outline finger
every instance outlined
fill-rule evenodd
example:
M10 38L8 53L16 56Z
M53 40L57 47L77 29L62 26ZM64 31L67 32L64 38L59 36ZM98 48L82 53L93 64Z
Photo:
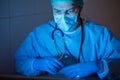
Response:
M69 72L65 74L69 79L78 79L82 77L81 74L80 75L77 71L75 72Z
M47 59L45 65L46 63L46 68L45 69L48 73L52 74L56 74L54 73L56 72L54 66L51 65L52 61L51 61Z
M74 75L74 71L70 71L70 70L63 73L69 78L73 77L72 76L73 73Z
M72 73L66 76L69 78L76 78L76 73Z
M54 63L57 63L58 66L62 68L64 66L61 61L58 60L54 58L51 58Z
M77 65L72 65L67 67L66 67L61 70L64 72L68 72L66 71L71 72L81 71L80 67Z
M46 70L48 73L53 75L57 73L52 69L48 67L48 69Z
M54 59L55 63L56 63L62 68L64 66L62 62L56 59Z
M50 64L56 69L56 72L60 70L62 68L56 63L54 62Z
M60 70L60 73L67 75L65 76L69 76L72 77L70 75L74 73L77 74L78 74L80 70L78 68L74 68L70 66L69 68L69 66Z
M57 72L58 69L56 67L54 63L50 63L50 65L48 67L49 69L55 72Z
M68 77L69 78L81 78L84 73L83 73L80 71L76 69L77 70L73 70L66 73L66 74Z
M62 73L66 73L66 74L72 70L69 66L64 68L63 68L59 71Z

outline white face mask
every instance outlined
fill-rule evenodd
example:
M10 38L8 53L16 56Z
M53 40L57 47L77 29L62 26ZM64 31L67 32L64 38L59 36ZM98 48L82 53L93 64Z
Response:
M78 17L78 14L72 13L70 14L58 14L54 15L54 19L57 25L61 30L65 32L72 31L76 29L78 24L78 19L77 21Z

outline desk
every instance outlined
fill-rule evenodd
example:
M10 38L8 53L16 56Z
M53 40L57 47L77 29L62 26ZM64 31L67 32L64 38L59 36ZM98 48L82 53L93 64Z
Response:
M30 77L30 76L28 77L28 76L21 76L21 75L7 75L7 74L0 74L0 80L74 80L74 79L67 79L67 78L58 78L57 76L56 78L50 77L50 76L49 77L46 76L46 77L45 76L43 77L43 76L38 76L38 77ZM88 77L83 79L79 79L79 80L100 80L97 77ZM78 80L78 79L77 80Z
M16 75L11 75L1 74L0 76L0 80L68 80L64 78L56 78L44 77L40 77L42 76L38 77L32 77L28 76L30 77L26 76Z
M9 75L5 74L0 74L0 80L77 80L75 79L59 78L57 76L56 78L54 77L47 76L49 77L45 76L31 77L30 76L28 77L29 76L16 75L11 75L13 74ZM91 76L81 79L76 79L79 80L101 80L96 76ZM109 79L109 80L115 80L120 80L120 76L117 77L112 79ZM107 78L103 80L108 80Z

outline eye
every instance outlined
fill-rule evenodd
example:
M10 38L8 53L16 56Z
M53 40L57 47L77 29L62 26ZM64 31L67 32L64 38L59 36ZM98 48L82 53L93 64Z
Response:
M56 14L61 14L61 10L53 9L53 13Z
M52 11L55 13L60 13L62 11L56 10Z
M72 7L72 9L67 10L67 14L73 13L75 11Z

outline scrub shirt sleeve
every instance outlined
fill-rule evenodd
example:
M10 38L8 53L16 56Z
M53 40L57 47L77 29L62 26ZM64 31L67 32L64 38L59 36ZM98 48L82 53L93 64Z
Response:
M38 45L36 38L35 40L35 35L32 31L20 46L16 52L15 55L16 69L17 72L23 75L30 76L34 76L39 75L39 72L34 69L33 67L33 63L35 59L39 56L38 51L37 53Z
M120 65L120 40L115 36L106 28L103 30L103 35L102 33L100 44L101 44L101 48L103 51L102 55L101 56L101 60L103 63L103 71L100 73L98 73L98 76L102 79L107 77L107 79L110 79L114 76L120 76L120 69L118 68Z

